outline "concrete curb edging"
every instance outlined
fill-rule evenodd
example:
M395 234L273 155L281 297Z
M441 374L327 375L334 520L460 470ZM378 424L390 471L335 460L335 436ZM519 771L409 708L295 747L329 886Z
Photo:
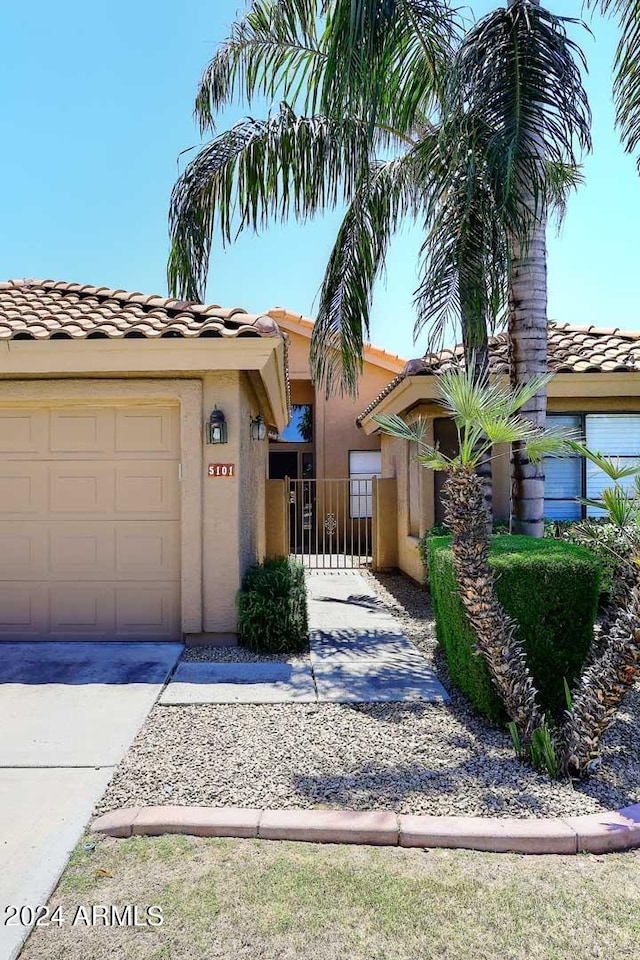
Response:
M161 806L122 808L100 816L91 826L92 832L120 838L142 835L151 836L172 833L211 837L251 838L329 843L344 843L431 848L439 847L468 849L481 851L541 854L563 854L620 852L640 846L640 804L620 810L562 819L532 819L397 815L388 811L305 810L263 810L235 807Z

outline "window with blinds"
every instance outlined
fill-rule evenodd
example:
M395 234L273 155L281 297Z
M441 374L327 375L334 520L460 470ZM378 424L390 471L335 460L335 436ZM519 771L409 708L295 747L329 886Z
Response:
M545 462L545 517L551 520L576 520L586 517L603 516L603 510L579 503L578 498L600 499L603 488L612 484L603 471L580 457L558 459L547 458ZM623 464L640 463L640 414L582 414L560 415L552 414L547 417L550 426L560 426L570 428L584 437L589 448L619 461ZM620 481L621 485L633 488L634 478L629 477Z
M349 451L350 504L350 517L354 519L367 519L373 516L372 478L381 476L381 451L368 450L370 451Z

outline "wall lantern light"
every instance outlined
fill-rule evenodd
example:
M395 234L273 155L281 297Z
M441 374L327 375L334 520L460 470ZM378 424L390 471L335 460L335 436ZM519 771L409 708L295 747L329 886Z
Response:
M228 440L227 423L223 412L215 406L206 425L206 439L208 444L226 444Z
M251 419L251 439L261 441L265 439L267 434L267 430L266 425L262 417L259 415Z

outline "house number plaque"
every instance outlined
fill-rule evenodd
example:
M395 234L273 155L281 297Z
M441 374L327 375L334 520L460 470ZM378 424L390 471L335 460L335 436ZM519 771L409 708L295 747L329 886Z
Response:
M235 463L210 463L208 466L208 476L219 478L233 478L235 475Z

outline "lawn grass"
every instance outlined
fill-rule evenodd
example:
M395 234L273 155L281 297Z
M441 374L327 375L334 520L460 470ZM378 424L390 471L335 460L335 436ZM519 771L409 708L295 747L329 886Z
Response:
M164 924L154 928L52 927L37 929L30 937L20 960L230 960L459 960L568 960L640 958L640 859L635 854L564 857L528 857L441 850L429 851L170 837L99 841L93 851L78 846L51 901L70 919L79 904L158 904L163 908Z

